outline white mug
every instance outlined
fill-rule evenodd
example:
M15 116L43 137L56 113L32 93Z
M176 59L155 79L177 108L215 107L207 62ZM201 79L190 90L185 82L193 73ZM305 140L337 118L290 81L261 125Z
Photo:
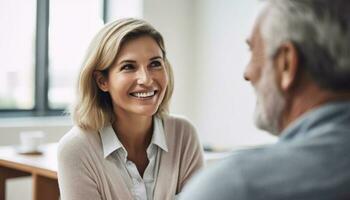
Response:
M38 147L42 144L44 137L44 133L41 131L24 131L20 132L20 145L21 151L26 152L33 152L38 151Z

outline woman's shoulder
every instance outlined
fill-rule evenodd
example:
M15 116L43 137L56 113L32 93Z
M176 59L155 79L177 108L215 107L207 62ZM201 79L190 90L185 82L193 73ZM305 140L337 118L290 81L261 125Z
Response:
M61 138L58 144L58 155L61 156L66 156L64 155L71 156L82 156L87 153L90 149L95 147L92 143L92 142L97 135L98 137L98 132L87 131L80 128L76 126L74 126Z
M175 126L189 128L194 128L194 126L192 122L186 117L182 115L172 114L170 114L163 117L163 119L165 124Z
M59 143L60 147L62 145L66 146L69 145L73 146L77 145L80 146L85 144L88 143L89 139L90 136L91 138L93 134L98 134L91 131L88 131L84 130L77 126L73 126L60 140Z
M172 135L176 135L177 137L181 135L184 137L180 137L186 139L194 137L198 137L196 136L197 132L196 129L192 122L186 117L181 115L171 114L170 114L163 117L164 124L164 128L167 133Z

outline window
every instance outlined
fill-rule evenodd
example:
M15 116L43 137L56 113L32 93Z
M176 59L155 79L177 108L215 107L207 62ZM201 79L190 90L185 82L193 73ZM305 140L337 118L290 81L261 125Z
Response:
M19 110L34 109L34 58L35 40L36 18L36 0L12 0L10 1L0 1L0 26L2 27L2 31L0 31L0 58L1 62L0 85L0 109L5 110Z
M49 77L48 100L48 107L51 109L61 109L67 107L72 102L75 95L75 87L79 70L88 45L94 35L103 25L102 14L102 5L100 0L83 0L79 1L63 0L50 0L50 12L49 43Z
M0 115L5 117L9 116L28 115L49 115L61 113L71 102L74 96L75 85L83 56L92 37L103 24L105 13L105 6L106 0L78 0L74 1L64 0L13 0L9 1L0 1L0 26L4 27L0 33L0 57L1 61L0 86Z

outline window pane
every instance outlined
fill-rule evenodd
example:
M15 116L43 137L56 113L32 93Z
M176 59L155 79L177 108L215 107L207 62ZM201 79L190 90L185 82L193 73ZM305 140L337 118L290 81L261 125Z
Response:
M49 37L49 96L48 96L50 108L56 109L60 108L64 108L71 103L75 95L76 84L79 70L81 66L82 60L85 55L88 45L94 35L103 25L102 13L103 7L102 0L77 0L73 1L69 0L50 0L50 14Z
M32 109L34 106L34 83L35 41L36 17L36 0L9 0L7 1L0 1L0 27L2 27L0 34L0 67L1 71L0 76L0 109Z

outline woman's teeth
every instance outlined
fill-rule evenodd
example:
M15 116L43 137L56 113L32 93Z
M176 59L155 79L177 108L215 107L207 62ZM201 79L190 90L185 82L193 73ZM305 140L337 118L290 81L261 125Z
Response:
M155 92L156 91L152 91L148 92L139 92L131 93L131 95L139 98L145 98L149 97L154 96Z

